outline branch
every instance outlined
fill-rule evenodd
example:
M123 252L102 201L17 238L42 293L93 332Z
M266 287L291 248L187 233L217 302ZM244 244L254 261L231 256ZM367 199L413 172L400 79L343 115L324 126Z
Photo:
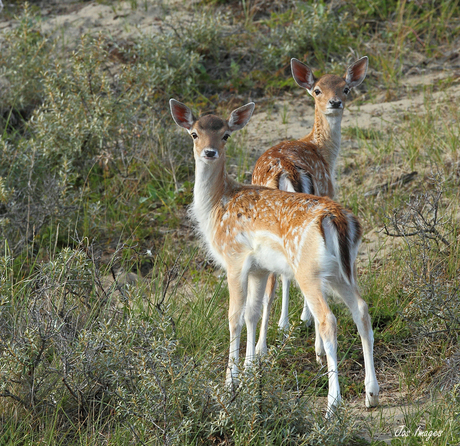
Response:
M16 401L22 404L25 408L29 408L29 406L24 400L19 397L15 395L10 393L9 391L5 391L5 393L0 393L0 397L6 397L11 398Z
M404 174L399 177L392 183L388 182L381 185L372 190L365 193L363 197L371 196L375 196L382 192L386 192L389 190L394 189L413 180L418 173L418 172L414 171L408 174Z

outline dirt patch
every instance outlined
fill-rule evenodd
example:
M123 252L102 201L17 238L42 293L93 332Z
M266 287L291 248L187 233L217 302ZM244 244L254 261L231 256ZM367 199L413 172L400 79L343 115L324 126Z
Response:
M57 1L38 3L37 7L41 8L41 17L40 28L43 33L51 37L59 37L63 45L71 49L77 45L80 37L86 33L101 33L106 36L118 40L125 40L143 34L152 34L160 32L162 24L172 18L178 23L194 15L183 7L182 0L163 0L152 2L139 2L138 8L133 8L130 2L113 2L109 4L104 4L93 1L89 2ZM0 20L0 30L5 30L16 25L15 20Z
M432 72L421 75L407 76L401 83L402 87L410 87L413 92L404 93L396 100L384 101L385 94L379 95L374 101L358 105L359 98L346 106L342 122L342 128L356 127L364 129L382 130L401 120L403 114L419 111L425 100L427 94L420 92L425 87L432 87L443 79L452 78L456 80L453 85L441 91L435 91L429 95L434 106L438 102L449 98L453 101L460 96L460 74L456 68L440 72ZM255 113L250 123L249 146L254 153L261 153L271 146L285 139L298 139L308 134L313 126L314 118L314 102L308 93L300 91L300 93L288 94L274 101L269 107L256 106Z

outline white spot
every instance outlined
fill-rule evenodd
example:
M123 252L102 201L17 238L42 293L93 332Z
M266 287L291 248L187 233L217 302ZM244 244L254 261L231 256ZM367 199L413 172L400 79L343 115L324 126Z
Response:
M294 186L293 185L291 181L287 178L287 174L283 174L280 176L279 183L279 189L284 191L295 192Z

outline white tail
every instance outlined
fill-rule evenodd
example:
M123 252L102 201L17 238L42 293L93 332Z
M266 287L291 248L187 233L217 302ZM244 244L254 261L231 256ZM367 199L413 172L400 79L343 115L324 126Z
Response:
M255 355L256 326L260 316L264 291L270 273L282 274L297 281L307 299L309 307L314 316L327 360L329 376L328 413L341 400L337 371L337 353L336 320L329 308L323 292L326 286L332 287L343 299L350 309L362 339L366 372L366 402L368 406L377 404L379 388L375 376L373 360L373 334L366 304L361 298L357 287L354 263L360 241L361 229L359 222L353 215L328 198L285 192L264 187L239 184L227 175L225 165L225 143L232 133L248 123L255 105L250 103L233 111L227 121L213 115L205 115L196 120L187 106L171 98L170 105L175 122L189 132L194 141L195 175L194 198L191 210L199 232L213 259L226 270L229 290L229 313L230 349L226 383L230 386L237 381L240 335L244 320L247 328L247 341L245 367L250 367Z
M315 101L315 120L313 129L307 136L296 141L284 141L269 149L258 159L253 172L252 183L294 192L301 192L334 198L334 187L335 167L341 143L341 124L345 101L352 88L360 85L366 76L368 65L368 57L363 57L350 66L343 77L327 74L318 79L314 77L312 69L296 59L291 59L292 74L297 84L308 91ZM262 327L257 348L261 353L266 351L266 332L269 314L268 309L274 297L276 282L275 277L271 276L268 281L266 292ZM278 326L283 330L289 330L289 321L288 317L290 280L282 275L282 309ZM311 316L305 299L301 320L311 324Z

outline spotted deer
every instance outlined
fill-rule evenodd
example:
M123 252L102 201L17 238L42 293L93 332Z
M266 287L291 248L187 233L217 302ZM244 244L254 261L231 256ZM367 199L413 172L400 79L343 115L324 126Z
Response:
M361 84L366 76L368 65L368 58L364 57L349 66L343 77L327 74L317 79L310 68L295 58L291 59L292 75L299 86L306 89L315 101L315 119L312 131L306 136L298 140L282 142L264 152L255 164L251 183L287 191L306 193L334 198L334 182L336 161L339 153L341 141L341 124L345 102L352 88ZM262 353L266 352L266 336L268 325L269 309L274 298L276 282L275 276L271 275L268 280L264 301L264 309L262 319L262 327L256 350ZM289 329L288 313L290 280L282 274L282 307L280 319L278 324L281 330L285 331ZM301 319L307 323L311 324L311 315L305 298Z
M373 359L373 334L367 305L360 296L356 283L356 271L354 264L360 242L361 227L356 217L328 198L278 190L256 185L242 185L227 175L225 143L232 133L244 127L252 115L255 103L250 103L233 111L227 121L211 114L196 119L186 105L171 98L170 105L172 115L176 123L187 130L192 137L195 163L195 179L193 199L190 211L198 232L211 257L226 270L229 290L229 308L228 313L230 337L229 360L225 385L231 387L237 383L241 327L246 323L247 337L245 368L250 368L255 356L256 327L260 316L264 292L270 273L282 274L287 278L296 280L305 296L310 310L316 320L323 350L326 356L329 381L328 415L341 400L338 377L336 320L327 303L324 293L327 286L336 291L350 309L362 339L365 367L366 406L377 406L379 388L375 375Z

